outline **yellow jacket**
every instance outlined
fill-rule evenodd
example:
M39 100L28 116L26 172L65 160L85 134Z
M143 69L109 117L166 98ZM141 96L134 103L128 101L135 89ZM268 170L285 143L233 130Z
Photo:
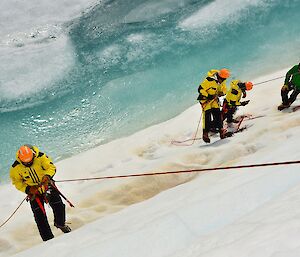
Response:
M198 89L199 95L198 99L200 102L204 111L205 111L212 108L220 108L220 105L218 97L222 96L226 94L226 80L220 83L218 82L217 73L220 71L216 70L210 70L207 74L207 76L201 84L200 84Z
M34 151L35 155L33 163L30 167L26 167L26 166L22 164L18 157L18 152L16 155L16 160L13 164L10 170L10 177L13 185L19 190L26 193L26 188L29 186L41 185L40 184L43 176L46 175L53 177L56 172L56 168L51 159L45 154L39 151L39 150L35 145L30 148Z
M226 99L228 103L229 106L239 106L241 105L240 100L243 93L242 89L238 86L238 83L242 82L239 80L233 80L232 82L231 80L230 88L227 93L226 95Z

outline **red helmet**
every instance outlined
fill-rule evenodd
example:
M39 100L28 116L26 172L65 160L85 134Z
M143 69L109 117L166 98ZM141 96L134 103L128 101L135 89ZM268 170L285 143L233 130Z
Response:
M18 157L21 161L23 163L29 163L33 160L34 156L34 154L30 147L29 147L25 145L24 145L20 147L18 151Z
M251 82L247 82L245 83L246 89L247 90L251 90L253 87L253 83Z
M222 68L224 69L219 70L218 74L221 78L226 79L230 77L230 71L228 69Z

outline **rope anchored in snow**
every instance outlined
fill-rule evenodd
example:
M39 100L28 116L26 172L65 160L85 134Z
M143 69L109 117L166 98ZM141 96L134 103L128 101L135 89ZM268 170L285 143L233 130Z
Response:
M101 177L83 178L72 179L58 180L56 181L57 183L62 182L68 182L83 181L96 180L117 179L121 178L138 177L150 176L165 175L177 174L184 173L192 173L196 172L213 171L221 170L238 169L250 168L261 167L273 166L284 165L300 164L300 160L298 161L292 161L278 162L266 163L256 164L242 165L234 166L216 167L212 168L194 169L187 170L167 171L149 173L133 174L124 175L106 176Z
M11 215L0 225L0 228L2 228L14 215L21 206L23 203L27 198L27 195L22 201Z
M198 132L200 123L202 118L202 111L201 113L200 120L199 120L196 131L193 137L185 140L180 141L174 140L172 140L171 144L178 146L189 146L193 145L196 140L200 140L202 138L197 137ZM285 78L285 76L281 76L279 77L278 77L271 79L256 83L253 85L258 85L266 83L272 81L280 79ZM189 141L193 141L190 143L185 143Z
M233 166L221 167L211 168L197 169L185 170L171 171L159 172L149 173L135 174L123 175L109 176L89 178L69 179L55 181L58 182L66 182L83 181L96 180L113 179L122 178L135 177L150 176L165 175L185 173L201 172L208 171L224 170L249 168L262 167L272 166L285 165L300 164L300 161L288 161L284 162L279 162L267 163L257 164L245 165ZM172 143L183 143L192 140L192 145L195 141L199 139L195 136L197 135L202 116L202 112L199 120L196 132L193 138L182 141L172 141ZM15 214L27 198L27 195L21 202L18 206L13 212L0 226L1 229ZM257 85L265 83L286 77L284 76L279 77L264 81L254 84ZM64 199L71 205L69 206L74 207L72 203L65 198ZM245 118L244 116L242 120ZM256 118L258 117L253 117Z
M193 145L196 140L200 140L203 138L201 137L197 137L198 132L201 120L202 114L202 112L197 127L196 131L193 136L194 137L179 141L177 140L172 140L171 143L172 145L179 146L189 146ZM250 120L260 118L265 116L263 115L254 116L250 114L245 114L247 115L242 115L239 117L240 119L238 124L234 132L233 133L239 132L243 130L240 128L241 124L244 120ZM187 143L185 142L190 142L188 141L192 141L191 143Z
M198 124L196 130L193 137L182 141L173 140L172 139L171 144L178 146L189 146L193 145L195 141L200 139L202 139L197 137L198 132L202 117L202 111L198 122ZM192 141L191 143L187 143L185 142L189 142L187 141ZM183 144L185 143L186 143L187 144Z
M279 77L278 77L268 80L256 83L254 85L264 84L265 83L276 80L283 78L285 78L285 76L281 76Z
M0 225L0 229L11 219L21 206L24 202L25 200L29 201L30 199L31 198L27 195L18 206L8 218ZM51 181L51 184L56 191L67 201L70 206L70 207L74 207L74 206L61 192L56 186L53 181L52 183ZM44 214L46 214L45 211L45 210L38 197L35 199L39 201L39 204Z
M252 164L246 165L230 166L220 167L208 168L198 169L184 170L172 171L156 172L150 173L132 174L124 175L108 176L89 178L68 179L55 181L58 182L66 182L85 181L96 180L117 179L121 178L138 177L150 176L167 175L175 174L188 173L200 172L209 171L224 170L235 169L254 168L259 167L276 166L283 165L287 165L300 164L300 160L298 161L294 161L276 162L270 163ZM27 198L27 195L15 210L9 217L9 218L0 225L0 229L1 228L11 219Z

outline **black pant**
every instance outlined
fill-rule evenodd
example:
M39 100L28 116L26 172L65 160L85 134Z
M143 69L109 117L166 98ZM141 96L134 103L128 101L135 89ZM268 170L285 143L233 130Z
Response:
M290 83L288 84L288 88L284 89L286 88L281 89L281 90L282 103L285 105L289 105L293 103L296 99L298 95L300 92L300 90L295 87L295 86ZM290 98L288 95L290 91L292 91L293 89L293 91L290 96Z
M54 236L49 225L44 206L45 200L46 199L44 195L37 195L35 198L30 201L31 208L33 212L35 220L36 223L40 234L44 242L45 241L46 241L53 238ZM47 194L47 198L51 207L53 211L54 217L54 223L60 226L66 225L65 224L65 206L59 194L55 189L51 188L50 187L50 192L51 193Z
M222 119L224 122L227 118L227 121L228 123L233 122L233 116L235 113L237 109L237 107L235 106L230 106L227 101L226 98L223 103L222 114Z
M221 112L219 108L214 108L204 111L204 123L203 132L208 132L212 130L212 129L216 129L221 130L222 127L223 129L223 124L221 114Z

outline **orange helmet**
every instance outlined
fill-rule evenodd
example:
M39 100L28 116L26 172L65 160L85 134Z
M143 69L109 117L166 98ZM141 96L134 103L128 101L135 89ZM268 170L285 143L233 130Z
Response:
M33 160L34 157L34 154L32 150L28 146L24 145L20 147L18 151L18 158L22 161L20 162L29 163Z
M230 71L228 69L222 68L224 69L219 70L218 74L221 78L226 79L230 77Z
M253 87L253 83L251 82L247 82L245 83L246 89L247 90L251 90Z

